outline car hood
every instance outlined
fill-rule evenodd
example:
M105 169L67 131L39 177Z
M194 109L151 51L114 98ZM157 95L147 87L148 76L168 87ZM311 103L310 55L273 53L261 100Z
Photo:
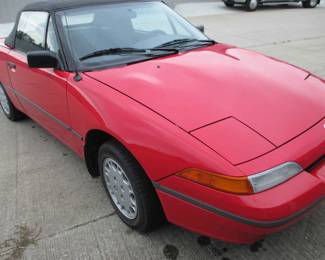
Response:
M242 123L266 139L275 146L279 146L299 135L320 121L325 115L325 86L324 82L305 71L296 67L269 57L247 50L221 44L213 46L127 66L99 71L88 72L87 75L113 88L146 106L185 130L191 132L225 119L232 118Z

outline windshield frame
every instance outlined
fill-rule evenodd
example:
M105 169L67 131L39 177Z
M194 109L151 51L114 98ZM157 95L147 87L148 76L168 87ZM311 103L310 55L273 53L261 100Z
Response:
M84 6L80 7L76 7L59 11L55 13L55 19L57 27L58 33L61 36L60 39L61 40L68 65L69 71L74 72L83 72L90 71L99 70L121 66L124 66L149 60L162 57L162 55L155 57L153 56L151 57L143 55L137 55L125 57L118 62L112 62L106 61L101 64L91 65L88 63L80 61L73 53L70 41L67 36L67 31L64 26L61 18L66 16L66 11L73 10L81 10L86 7ZM153 3L162 3L169 9L168 5L163 2L159 1L150 1L138 2L136 3L131 1L129 2L119 2L107 3L92 5L92 7L106 5L104 6L113 5L119 5L123 6L131 3L134 4ZM200 31L184 18L175 12L175 15L179 16L182 21L191 27L202 35L204 39L210 40L210 38ZM190 49L186 49L185 51L191 51L189 50L200 48L200 46L196 46ZM166 53L165 57L171 55L177 55L174 53ZM171 13L175 11L171 9ZM202 47L207 47L203 45Z

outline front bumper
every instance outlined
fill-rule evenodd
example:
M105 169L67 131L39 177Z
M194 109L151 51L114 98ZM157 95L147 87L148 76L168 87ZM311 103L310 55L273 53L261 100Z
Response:
M198 233L214 238L235 243L251 243L260 239L266 235L279 231L301 219L305 213L314 207L325 198L325 162L310 172L303 172L285 183L274 188L254 195L237 195L220 192L186 180L176 176L172 176L154 184L168 220L175 224Z
M285 162L292 161L296 162L306 170L282 184L263 192L251 195L239 195L222 192L189 181L175 175L165 178L154 184L168 220L173 223L198 233L218 239L235 243L252 243L271 233L277 232L298 221L306 213L324 199L325 193L325 160L317 160L325 154L325 142L324 133L325 117L311 128L286 144L272 151L253 160L236 166L244 175L248 176L252 173L262 172Z

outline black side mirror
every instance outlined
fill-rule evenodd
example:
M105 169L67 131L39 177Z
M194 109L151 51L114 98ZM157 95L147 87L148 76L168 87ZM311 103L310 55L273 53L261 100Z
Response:
M199 25L195 27L197 28L197 29L203 33L205 32L205 28L204 25Z
M57 57L55 54L49 51L33 51L27 53L27 59L29 67L34 68L58 68L59 62L59 61Z

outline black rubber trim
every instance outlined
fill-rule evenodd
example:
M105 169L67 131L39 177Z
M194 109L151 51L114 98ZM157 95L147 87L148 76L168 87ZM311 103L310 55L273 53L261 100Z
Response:
M305 169L307 170L305 171L312 173L314 169L321 165L321 164L325 163L325 155L324 155L321 157Z
M78 133L70 127L55 117L33 102L18 92L17 90L13 89L12 89L17 96L18 96L34 107L36 109L47 116L48 117L61 126L69 132L73 134L76 137L81 140L83 140L83 137Z
M204 209L221 216L241 223L257 227L264 228L269 228L278 227L289 223L302 215L307 212L314 207L324 199L325 199L325 196L324 196L309 206L285 218L279 220L271 221L262 221L249 219L235 214L215 207L202 201L193 198L176 191L164 186L160 185L159 183L153 182L154 187L158 190L183 200L200 208Z

